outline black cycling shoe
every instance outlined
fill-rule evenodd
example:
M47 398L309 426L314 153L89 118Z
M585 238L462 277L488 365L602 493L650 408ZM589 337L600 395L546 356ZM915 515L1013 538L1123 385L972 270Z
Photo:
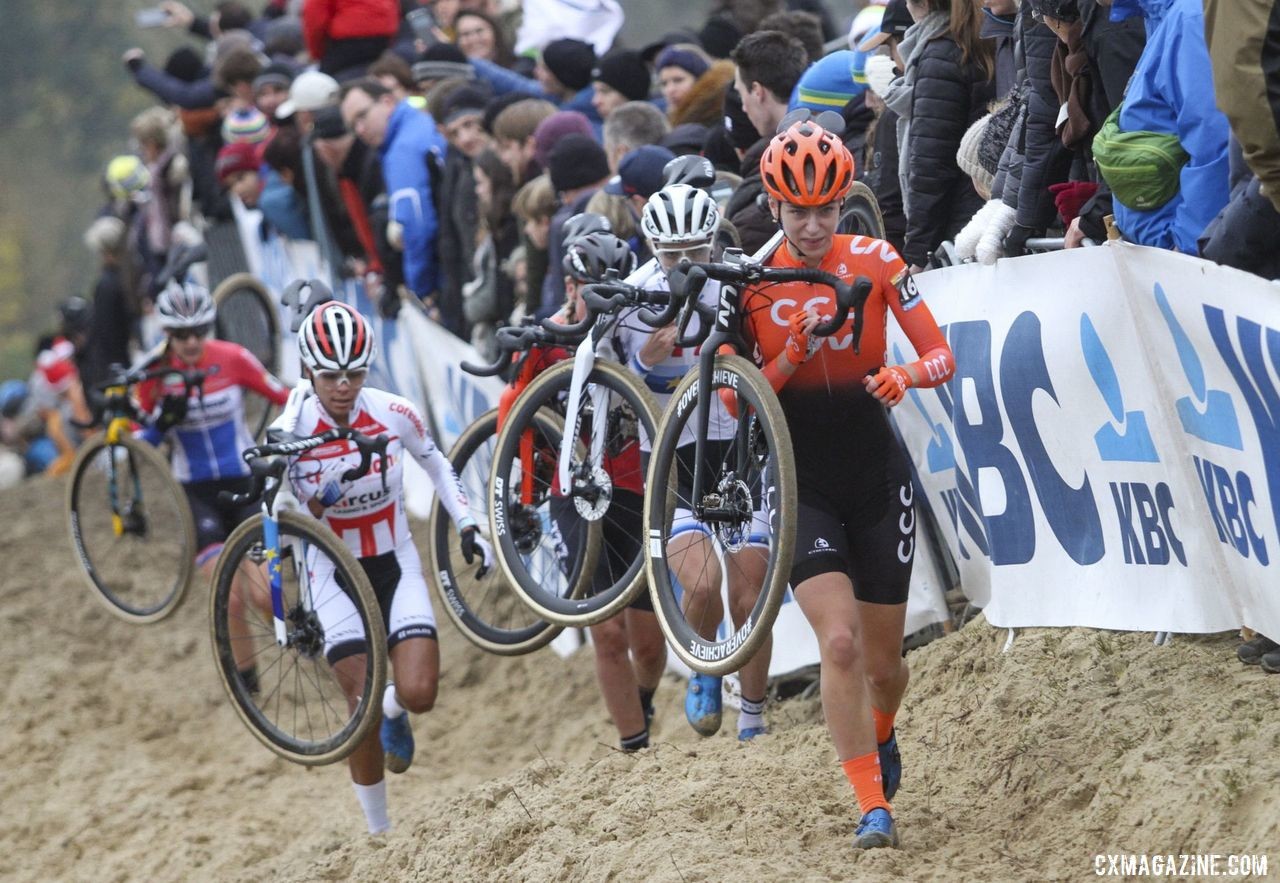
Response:
M1260 663L1263 656L1279 649L1280 644L1258 633L1254 638L1239 645L1236 652L1239 660L1246 665L1256 665Z

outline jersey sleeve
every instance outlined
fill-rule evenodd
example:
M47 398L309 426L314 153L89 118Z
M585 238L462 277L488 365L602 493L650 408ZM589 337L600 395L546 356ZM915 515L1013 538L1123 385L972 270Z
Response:
M235 373L235 381L242 387L260 395L278 406L283 406L289 398L289 389L271 374L249 350L240 346L230 367Z
M448 458L435 443L416 407L405 398L394 397L389 410L399 418L401 440L405 450L425 469L433 484L436 494L460 530L469 522L474 524L475 520L469 509L469 502L461 482Z
M935 387L947 381L954 374L954 357L950 348L922 296L914 279L900 258L885 265L881 289L890 310L915 349L918 360L906 366L913 371L914 386L922 387Z

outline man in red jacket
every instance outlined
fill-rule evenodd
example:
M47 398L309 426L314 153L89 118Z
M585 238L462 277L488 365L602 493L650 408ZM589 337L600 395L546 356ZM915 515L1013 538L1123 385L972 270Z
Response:
M353 75L363 75L365 67L386 50L399 28L399 0L305 0L302 12L302 21L307 48L313 59L319 61L321 71L336 77L341 73L351 71Z

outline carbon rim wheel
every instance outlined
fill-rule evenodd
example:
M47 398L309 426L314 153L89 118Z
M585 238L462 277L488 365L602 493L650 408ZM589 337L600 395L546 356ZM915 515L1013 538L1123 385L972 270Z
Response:
M235 342L251 352L270 373L279 375L280 364L278 317L269 293L256 277L248 273L239 273L225 279L214 291L213 296L217 307L216 332L219 339ZM268 400L246 389L244 393L245 422L254 438L261 438L266 426L278 411Z
M277 644L266 572L272 559L263 543L263 517L259 514L241 524L227 540L214 572L210 625L216 668L234 708L256 738L278 755L305 765L330 764L348 756L380 721L387 662L385 628L375 595L357 559L324 524L294 512L282 512L278 518L286 644ZM333 633L357 628L364 632L363 651L353 653L330 665ZM256 674L257 690L245 674L251 664ZM349 704L344 683L360 698Z
M555 638L562 629L538 618L510 588L496 562L484 578L475 578L476 564L466 565L461 553L457 530L438 498L432 508L429 530L429 565L445 612L468 640L485 650L500 655L519 655L539 649ZM473 512L482 523L488 524L489 491L488 487L496 441L497 413L496 408L482 415L463 432L449 453L449 457L467 494ZM559 428L545 415L540 418L549 437L559 438Z
M498 439L491 482L491 523L501 565L514 590L540 616L559 625L581 627L600 622L627 606L643 588L643 557L637 535L642 515L639 496L644 485L639 446L656 432L652 395L628 372L611 362L597 360L587 378L576 421L565 413L574 364L568 360L539 375L518 398ZM571 468L573 487L568 496L557 493L559 446L531 424L540 411L558 414L566 427L576 422L580 439ZM604 407L605 438L600 462L590 461L592 427L597 406ZM540 451L539 468L527 475L523 468L522 446L526 447ZM547 566L549 561L559 561L559 568ZM555 554L540 554L545 548Z
M133 623L154 622L170 614L181 602L194 569L195 533L190 507L180 484L172 476L170 465L158 451L142 441L127 436L110 446L101 432L83 443L73 464L67 491L68 528L71 542L87 584L95 595L116 616Z
M794 524L788 520L796 508L796 479L789 433L778 399L757 369L739 356L716 357L711 400L713 415L724 407L717 392L724 387L737 390L739 435L710 457L702 511L717 513L700 517L688 490L693 485L691 463L681 463L678 453L683 430L696 424L698 372L690 372L679 385L663 418L649 466L645 503L646 567L654 608L662 629L677 656L695 672L718 676L740 669L767 638L785 594L794 546ZM760 589L749 615L737 627L729 618L720 576L729 568L728 578ZM751 511L763 501L763 520L753 520ZM677 522L675 515L681 508L693 513ZM682 583L695 589L686 600Z
M840 220L837 227L837 233L846 234L856 234L883 240L885 236L885 229L882 214L873 191L864 183L859 181L854 183L844 203Z

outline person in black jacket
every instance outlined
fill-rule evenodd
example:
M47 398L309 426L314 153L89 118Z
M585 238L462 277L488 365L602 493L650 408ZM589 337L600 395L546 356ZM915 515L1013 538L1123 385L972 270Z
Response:
M955 159L959 144L968 127L984 114L994 92L993 46L979 37L980 13L973 0L929 0L911 4L918 21L931 13L949 11L949 25L916 47L907 65L915 68L910 127L905 148L907 155L907 231L903 256L914 272L922 270L939 244L955 235L983 204L969 177L961 171Z

